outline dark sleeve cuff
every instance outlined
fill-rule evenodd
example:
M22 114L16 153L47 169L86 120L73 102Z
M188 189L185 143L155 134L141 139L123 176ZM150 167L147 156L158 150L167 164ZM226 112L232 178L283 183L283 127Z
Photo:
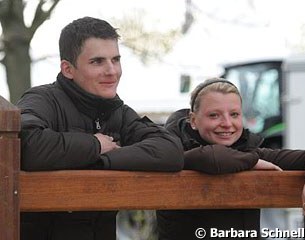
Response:
M101 154L99 158L99 163L100 161L103 166L103 169L111 169L111 164L110 160L108 156L103 154L103 155Z
M102 147L100 142L96 136L94 135L93 135L96 141L97 146L98 144L99 153L101 153Z

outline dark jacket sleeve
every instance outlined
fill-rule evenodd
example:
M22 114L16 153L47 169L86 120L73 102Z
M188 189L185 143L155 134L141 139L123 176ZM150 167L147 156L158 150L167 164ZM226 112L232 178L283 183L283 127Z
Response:
M257 153L253 152L244 152L238 151L228 147L221 145L209 145L205 146L201 146L185 152L184 156L185 158L185 169L201 171L210 174L216 174L233 173L248 170L253 168L257 162L259 158Z
M165 125L167 130L173 135L179 138L185 149L184 156L185 163L184 165L184 169L201 171L210 174L217 174L232 173L252 169L255 165L259 159L258 155L254 152L243 152L232 149L232 148L221 145L211 145L201 146L193 148L191 143L190 135L186 133L186 120L189 113L189 109L182 109L173 113L167 120Z
M57 112L55 109L56 104L52 103L50 99L45 97L45 93L41 93L40 91L31 90L21 98L17 105L21 110L21 119L22 129L20 134L21 140L21 169L29 171L51 170L68 169L87 169L93 166L102 165L102 163L99 159L99 145L97 140L93 135L82 132L55 132L57 121L56 122Z
M278 149L259 148L255 150L261 159L271 162L285 170L304 170L305 168L305 151L303 150L299 150L279 149Z
M121 143L123 147L106 153L101 156L104 161L105 168L121 170L159 171L179 171L183 169L183 149L179 139L169 134L164 128L153 123L147 117L140 118L132 109L125 105L123 120L123 126L121 132Z

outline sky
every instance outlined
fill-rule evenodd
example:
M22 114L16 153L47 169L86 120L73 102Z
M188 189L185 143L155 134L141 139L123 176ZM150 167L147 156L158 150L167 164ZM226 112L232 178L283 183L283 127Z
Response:
M121 48L123 75L118 90L120 97L128 104L139 111L149 110L156 111L161 109L166 110L172 110L188 106L189 94L180 94L179 89L179 79L181 74L190 74L198 82L209 76L214 76L221 73L221 64L251 58L263 58L269 56L284 56L288 54L305 51L305 19L301 11L305 9L305 1L301 0L193 0L195 21L187 35L182 37L175 43L171 52L164 56L160 62L154 61L145 66L129 50L122 46ZM34 61L49 56L45 60L36 62L32 69L32 86L53 82L59 70L58 45L58 40L61 29L75 18L90 16L102 18L112 23L125 16L132 16L139 11L146 13L143 21L148 30L165 31L179 27L183 21L185 6L185 0L156 0L152 1L134 0L88 0L84 1L66 0L61 0L50 19L45 22L37 31L31 43L31 54ZM0 93L3 97L8 98L8 94L3 67L0 66ZM30 0L25 13L26 24L30 23L32 15L33 4L38 1ZM303 50L298 46L303 43Z

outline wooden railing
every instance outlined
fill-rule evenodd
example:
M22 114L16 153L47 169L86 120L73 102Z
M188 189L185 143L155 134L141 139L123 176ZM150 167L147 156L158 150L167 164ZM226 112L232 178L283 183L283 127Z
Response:
M20 206L22 211L60 211L134 209L162 209L219 208L254 208L277 207L301 207L301 191L304 184L305 173L301 171L285 171L281 172L271 171L251 171L234 174L218 175L214 176L186 170L178 173L166 173L115 171L62 171L29 173L25 172L20 172Z
M126 171L80 170L76 171L28 172L20 171L20 142L18 135L20 128L20 110L0 97L0 240L19 240L19 218L20 212L101 210L140 209L194 209L207 208L211 209L222 208L293 208L302 206L301 195L305 175L305 171L248 171L235 174L215 175L209 175L193 171L184 171L177 173L138 172Z
M20 142L18 136L20 129L20 111L14 106L6 101L0 95L0 239L7 240L15 240L19 239L19 184L19 177L20 147Z

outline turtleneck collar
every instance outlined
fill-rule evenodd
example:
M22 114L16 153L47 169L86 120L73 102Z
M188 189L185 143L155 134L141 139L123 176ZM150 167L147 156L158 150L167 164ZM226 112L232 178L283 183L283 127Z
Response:
M111 112L123 105L123 101L122 101L117 94L113 99L106 99L89 93L85 91L76 84L71 80L64 77L62 73L58 73L57 80L58 84L62 87L66 94L70 97L72 101L78 109L81 112L88 116L92 119L107 119Z

